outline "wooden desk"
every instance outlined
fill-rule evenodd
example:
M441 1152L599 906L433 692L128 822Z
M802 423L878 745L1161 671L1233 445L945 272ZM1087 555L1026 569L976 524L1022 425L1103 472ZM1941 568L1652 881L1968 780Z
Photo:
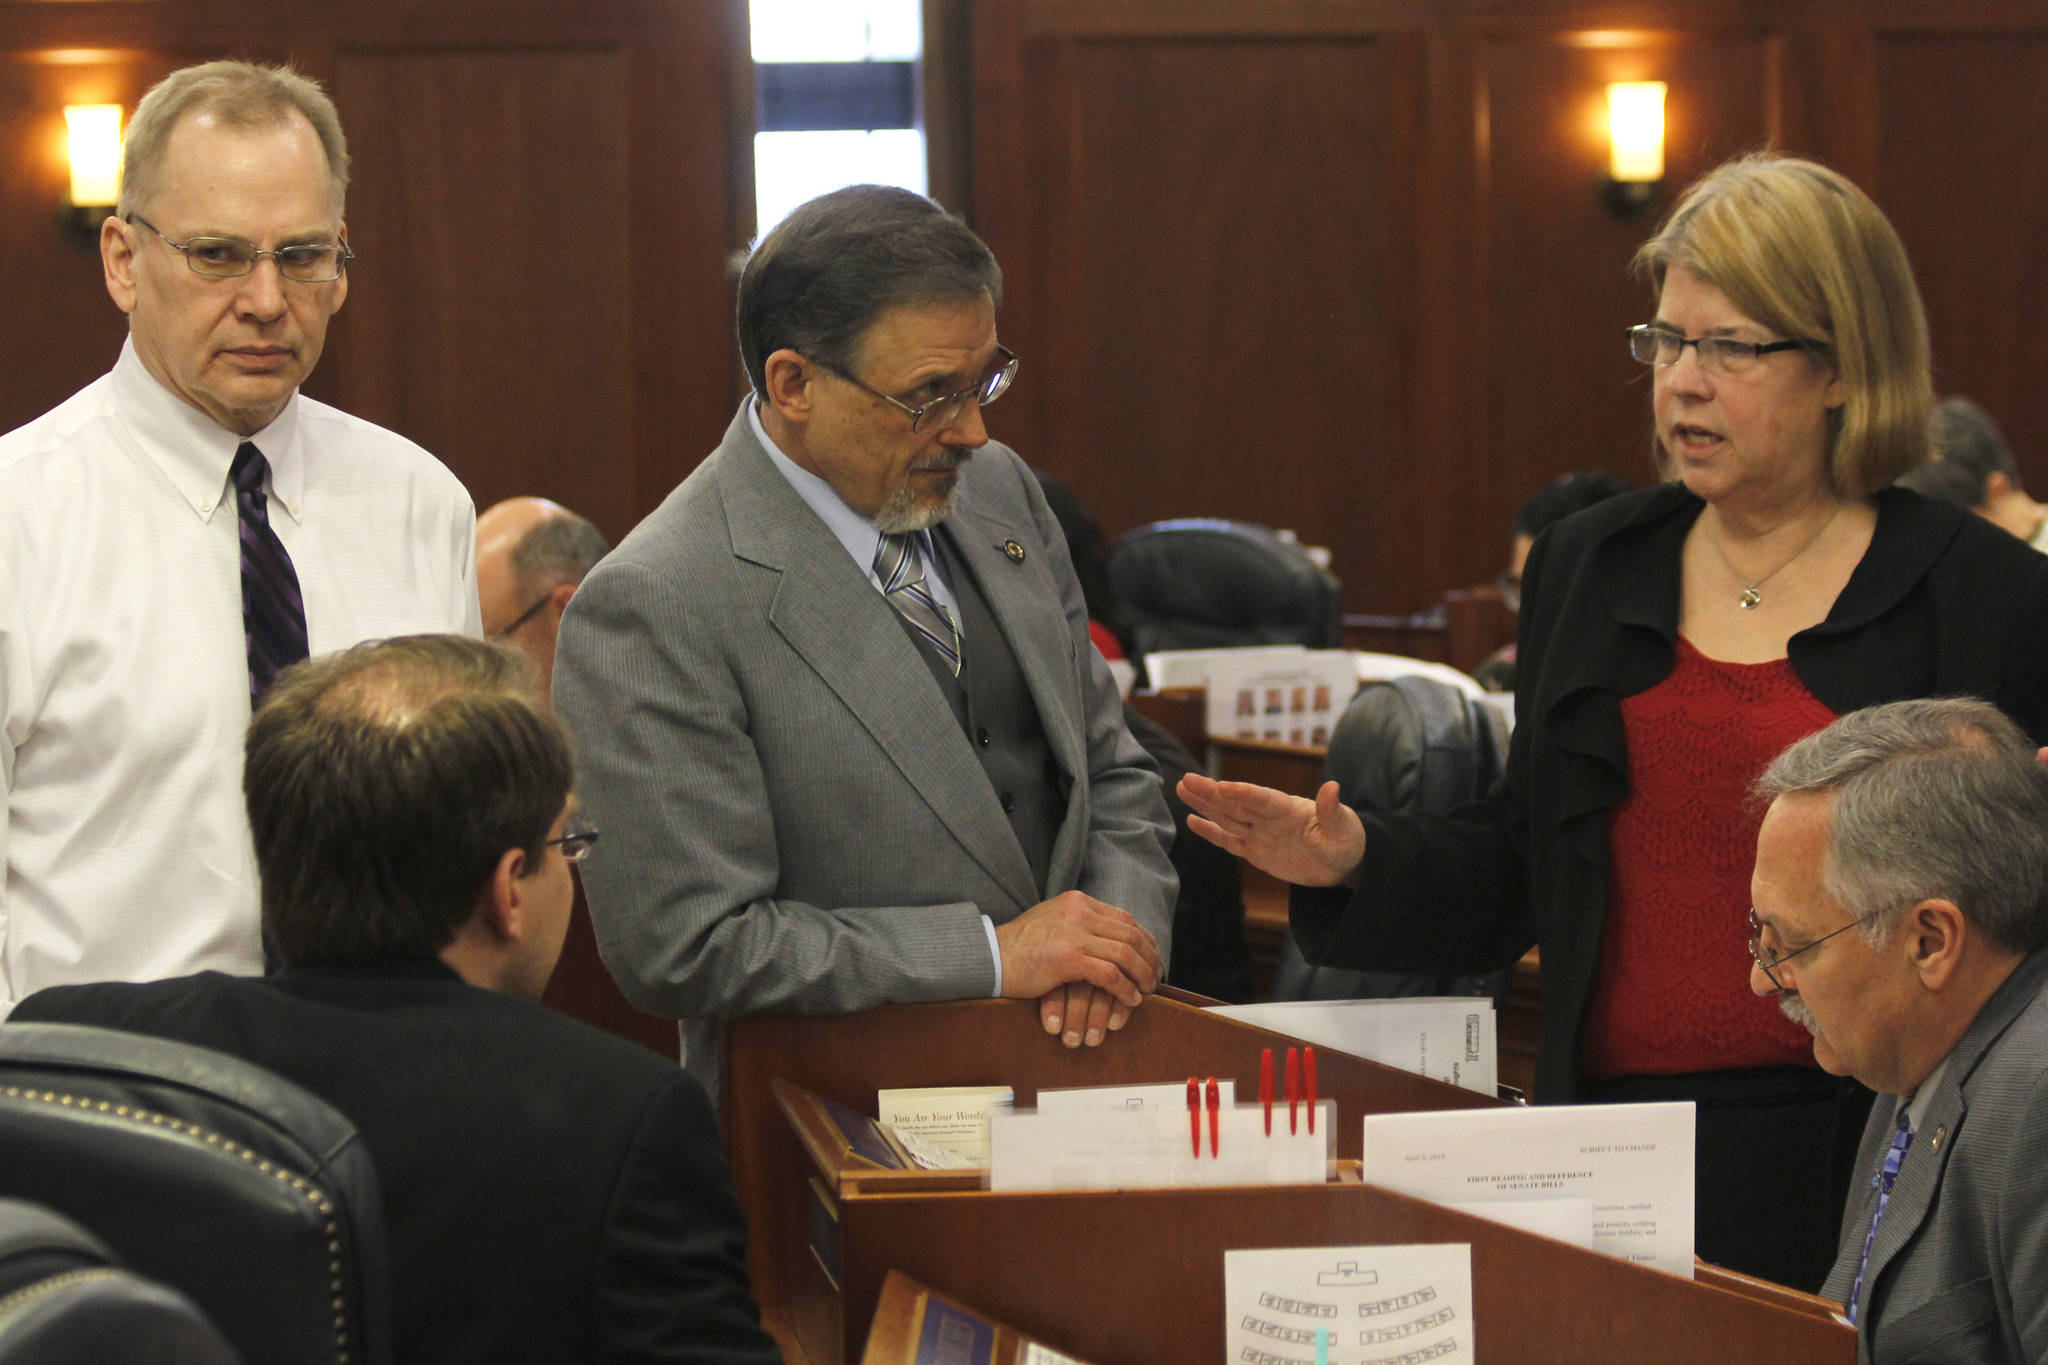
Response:
M1705 1271L1693 1282L1365 1185L992 1194L945 1173L877 1172L802 1143L770 1093L779 1077L871 1115L877 1087L1008 1081L1027 1104L1042 1085L1122 1083L1190 1074L1255 1075L1259 1050L1284 1038L1161 998L1139 1010L1128 1030L1102 1049L1068 1052L1039 1031L1031 1002L987 1001L891 1008L832 1019L751 1018L734 1022L726 1056L727 1126L736 1186L752 1225L754 1290L767 1310L785 1313L815 1365L855 1362L891 1268L1087 1359L1126 1365L1187 1365L1221 1358L1223 1253L1226 1248L1461 1242L1473 1247L1474 1334L1489 1365L1658 1361L1662 1365L1767 1359L1845 1365L1854 1359L1854 1332L1830 1321L1824 1301L1743 1277ZM1325 1093L1336 1100L1339 1156L1356 1157L1363 1112L1492 1105L1498 1101L1319 1049Z

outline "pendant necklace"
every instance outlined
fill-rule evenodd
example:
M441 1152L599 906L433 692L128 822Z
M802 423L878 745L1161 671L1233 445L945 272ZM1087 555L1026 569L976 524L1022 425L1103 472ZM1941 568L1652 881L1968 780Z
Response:
M1832 513L1799 548L1769 573L1754 581L1746 581L1729 560L1722 545L1718 529L1712 532L1710 539L1717 555L1732 579L1743 585L1737 604L1745 611L1755 610L1763 601L1761 588L1803 555L1829 527L1842 508L1838 501Z

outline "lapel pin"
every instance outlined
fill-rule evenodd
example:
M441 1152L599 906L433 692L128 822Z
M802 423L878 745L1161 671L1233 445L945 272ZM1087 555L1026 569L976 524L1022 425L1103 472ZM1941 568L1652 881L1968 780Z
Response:
M1938 1125L1930 1140L1930 1151L1935 1152L1939 1151L1945 1137L1945 1125Z
M1004 541L1001 548L1010 561L1016 564L1022 564L1027 556L1023 546L1013 539Z

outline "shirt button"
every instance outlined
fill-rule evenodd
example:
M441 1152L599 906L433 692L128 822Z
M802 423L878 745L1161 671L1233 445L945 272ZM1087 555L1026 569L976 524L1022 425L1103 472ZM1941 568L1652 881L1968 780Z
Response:
M1001 808L1007 814L1013 813L1016 806L1016 798L1014 794L1006 792L1001 794L1000 799Z
M991 743L991 738L988 731L984 728L980 728L977 732L976 738L981 747L988 748Z

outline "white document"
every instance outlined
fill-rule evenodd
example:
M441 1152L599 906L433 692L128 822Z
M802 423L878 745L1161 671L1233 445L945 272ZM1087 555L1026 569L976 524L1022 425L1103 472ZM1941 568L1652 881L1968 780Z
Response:
M1145 1110L1168 1110L1185 1115L1186 1082L1172 1082L1163 1084L1098 1086L1038 1090L1036 1110L1040 1114ZM1226 1109L1235 1105L1234 1080L1226 1078L1218 1081L1219 1106Z
M1335 1102L1319 1101L1315 1133L1310 1133L1305 1115L1294 1134L1289 1133L1284 1105L1276 1104L1273 1132L1267 1135L1263 1105L1219 1108L1213 1145L1206 1107L1198 1111L1192 1132L1184 1096L1179 1109L1066 1113L1022 1112L990 1116L990 1189L998 1192L1155 1187L1324 1183L1334 1151Z
M1206 726L1210 735L1302 746L1326 745L1337 717L1348 704L1357 687L1355 666L1346 650L1296 650L1288 654L1270 654L1264 651L1242 651L1212 661L1207 686Z
M1491 1001L1482 997L1397 997L1380 999L1333 1001L1295 1001L1210 1007L1213 1012L1326 1047L1489 1095L1497 1094L1497 1021Z
M1252 1365L1444 1365L1474 1361L1470 1244L1226 1250L1225 1255L1226 1360Z
M1690 1101L1669 1103L1531 1107L1370 1115L1364 1119L1362 1178L1369 1183L1446 1205L1575 1197L1593 1203L1592 1249L1690 1278L1693 1274L1695 1105Z
M1445 1204L1458 1211L1593 1250L1594 1205L1590 1198L1546 1200L1507 1200Z
M1300 645L1274 645L1219 649L1151 652L1144 656L1146 674L1152 688L1156 690L1172 687L1209 687L1212 670L1219 661L1230 663L1262 655L1269 661L1304 655L1308 652Z
M878 1090L878 1120L905 1135L912 1134L964 1158L968 1166L986 1166L988 1153L987 1121L990 1113L1010 1111L1013 1091L1007 1086L968 1086Z
M1017 1365L1085 1365L1081 1361L1050 1349L1034 1342L1026 1343L1017 1358Z

